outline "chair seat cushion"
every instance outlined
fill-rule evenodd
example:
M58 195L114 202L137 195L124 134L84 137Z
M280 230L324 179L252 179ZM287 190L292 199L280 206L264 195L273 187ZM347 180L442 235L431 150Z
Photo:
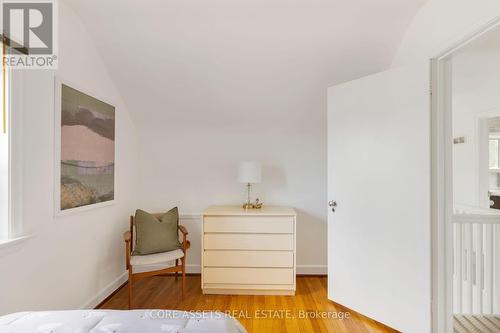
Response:
M172 251L152 254L146 255L135 255L131 256L130 263L133 266L156 265L166 264L176 259L182 258L184 255L183 249L177 249Z

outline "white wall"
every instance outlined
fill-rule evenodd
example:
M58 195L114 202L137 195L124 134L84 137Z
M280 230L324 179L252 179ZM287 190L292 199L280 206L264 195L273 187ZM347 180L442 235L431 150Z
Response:
M466 34L470 34L473 30L479 28L488 22L500 15L500 0L429 0L419 11L408 28L392 64L396 66L409 63L416 60L429 59L444 51L443 48L450 46L456 41L461 40Z
M50 309L66 309L95 305L99 297L105 296L121 283L125 272L122 233L127 227L129 214L134 204L136 165L136 136L134 126L89 37L77 17L64 3L59 2L59 68L56 72L37 70L15 73L23 77L22 86L23 104L21 141L16 142L16 153L22 152L23 165L21 170L22 182L22 198L14 198L22 204L24 232L35 236L13 247L0 249L0 314L23 310ZM54 156L54 74L81 88L115 102L117 122L116 151L117 201L115 205L57 218L53 217ZM20 113L18 106L12 113Z
M453 61L454 72L453 97L454 136L466 136L466 143L454 146L455 154L459 158L455 162L455 179L461 179L456 183L455 200L460 203L473 204L477 203L478 193L476 163L474 159L476 149L475 134L475 114L499 105L495 92L499 83L495 83L494 70L495 63L492 56L483 52L483 54L471 53L459 55ZM500 15L500 1L495 0L462 1L450 0L431 0L424 6L420 10L410 25L394 59L393 66L398 66L437 56L445 50L482 27ZM467 62L476 64L465 67Z
M9 191L7 186L3 186L3 184L8 184L9 180L9 133L4 133L2 128L0 135L0 184L2 185L0 189L0 241L6 239L8 236L8 224L2 222L8 220L9 210ZM0 85L0 89L3 89L3 81ZM3 99L0 97L0 101Z
M487 203L487 190L479 186L480 172L487 180L487 161L483 161L482 169L478 166L480 140L484 140L481 147L485 147L487 138L484 133L481 139L478 124L480 118L489 118L500 116L500 96L498 92L500 88L500 78L497 74L500 70L500 29L495 29L470 44L464 49L453 55L452 62L452 81L453 137L465 136L465 143L454 145L454 201L461 204L474 205ZM487 159L489 155L485 154L482 158ZM484 200L479 200L480 196Z
M319 93L316 103L308 119L286 119L270 121L264 117L250 118L234 121L215 116L211 122L190 123L168 122L158 128L151 124L139 128L140 172L138 206L150 211L161 211L178 204L182 213L201 214L207 206L215 204L242 204L245 197L245 186L237 181L238 162L246 160L256 160L263 164L263 182L254 186L253 197L260 197L266 205L287 205L295 207L298 213L297 248L298 273L326 273L326 142L325 115L321 110L324 106ZM188 271L199 272L201 219L182 220L188 227L193 248L188 254Z
M421 8L409 26L392 63L393 67L412 64L418 61L428 60L441 54L448 49L455 46L493 20L500 16L500 0L457 1L453 0L430 0ZM455 178L469 178L467 182L458 183L460 193L456 198L459 202L470 204L475 202L477 197L477 184L471 183L470 173L475 171L476 167L474 161L469 158L475 149L474 134L474 129L467 126L474 118L472 113L486 110L487 105L492 105L493 100L487 99L481 100L484 96L474 99L469 97L479 93L478 89L458 92L455 86L454 95L454 128L456 136L466 135L470 140L467 144L454 147L455 151L464 157L455 170ZM488 64L484 60L478 58L484 65ZM482 94L490 94L483 90ZM470 111L471 107L475 111Z

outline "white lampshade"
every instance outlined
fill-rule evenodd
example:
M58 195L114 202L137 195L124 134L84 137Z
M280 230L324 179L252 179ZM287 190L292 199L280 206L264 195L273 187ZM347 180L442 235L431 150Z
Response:
M260 163L256 162L241 162L239 166L239 173L238 178L239 182L244 183L260 183L261 181L261 167Z

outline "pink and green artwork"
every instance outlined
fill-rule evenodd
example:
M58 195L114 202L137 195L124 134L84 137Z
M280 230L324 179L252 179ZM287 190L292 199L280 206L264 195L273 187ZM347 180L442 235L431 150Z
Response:
M61 151L60 210L65 210L114 200L115 144L115 107L63 84L61 94Z

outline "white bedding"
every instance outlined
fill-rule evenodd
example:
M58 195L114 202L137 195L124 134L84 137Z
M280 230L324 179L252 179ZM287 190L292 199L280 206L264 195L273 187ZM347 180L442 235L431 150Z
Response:
M218 312L190 312L166 310L133 310L129 311L109 310L74 310L66 311L20 312L0 317L0 333L7 333L125 333L154 333L158 332L201 333L246 333L244 327L235 319Z

